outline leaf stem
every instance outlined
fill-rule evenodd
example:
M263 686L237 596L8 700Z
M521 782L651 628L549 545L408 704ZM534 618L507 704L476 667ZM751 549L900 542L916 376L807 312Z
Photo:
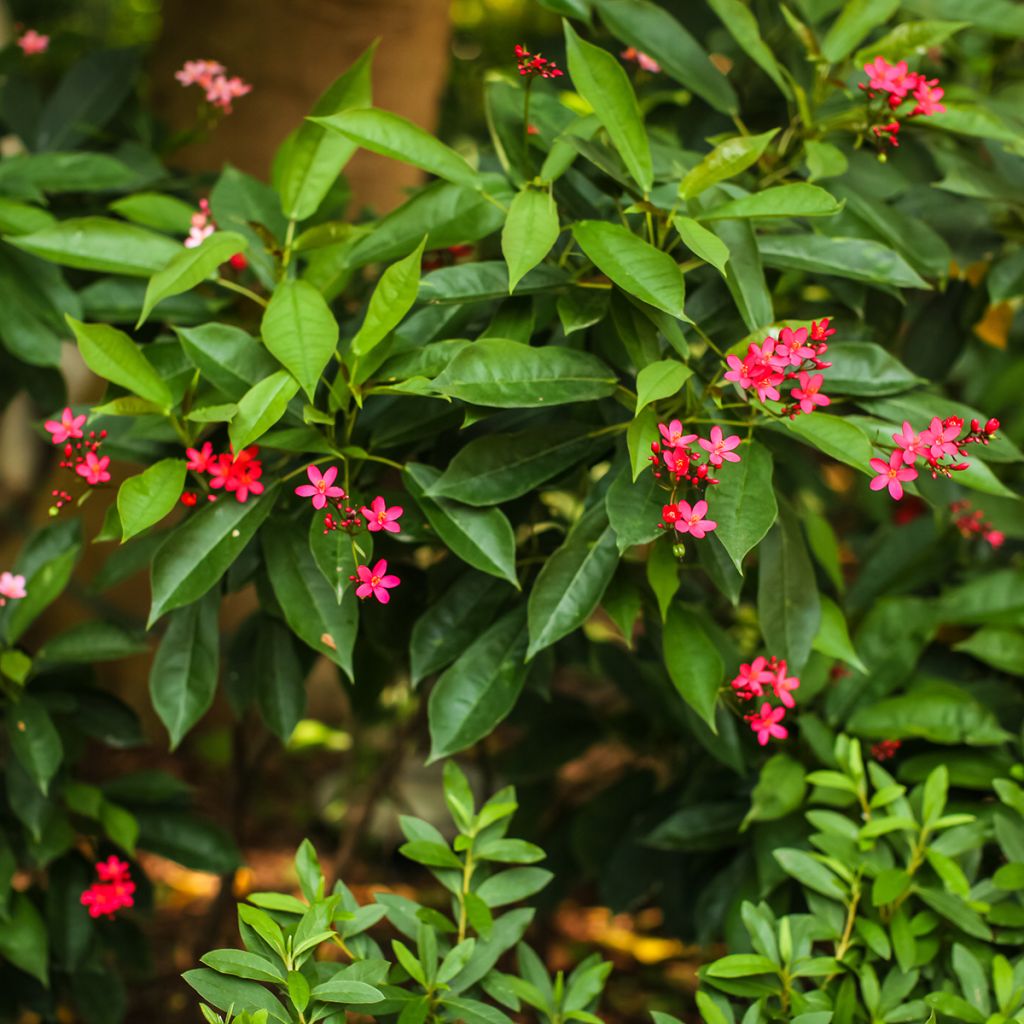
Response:
M232 281L221 277L214 278L214 283L228 290L233 291L250 299L265 309L268 305L268 301L261 296L247 288Z

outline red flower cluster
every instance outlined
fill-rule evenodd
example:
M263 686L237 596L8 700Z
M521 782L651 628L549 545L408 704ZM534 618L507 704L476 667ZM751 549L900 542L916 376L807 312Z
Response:
M964 538L981 537L994 548L1000 547L1005 541L1005 535L986 521L984 512L979 509L972 509L969 501L957 501L950 504L950 511L953 517L953 524Z
M944 112L946 108L940 102L944 94L938 79L927 79L924 75L909 71L906 60L891 64L880 56L863 66L868 78L868 83L860 83L859 87L867 92L869 102L879 98L880 105L876 115L887 118L907 101L913 101L916 105L905 115L910 117L931 115ZM872 126L872 133L880 140L886 139L892 146L897 147L900 123L895 117L884 122L880 121Z
M765 746L772 737L784 739L788 736L788 730L781 723L785 716L787 708L792 708L796 704L791 692L800 687L800 678L788 676L787 660L760 656L750 663L741 665L739 673L730 683L738 700L749 701L766 696L769 692L780 702L780 706L774 707L766 701L762 703L760 710L744 717L755 733L759 744Z
M81 903L86 906L91 917L111 916L120 909L133 907L136 887L129 874L129 864L111 855L106 861L96 862L95 867L99 881L94 883L81 894Z
M539 54L534 54L518 43L513 50L517 59L517 68L520 75L526 77L557 78L563 76L563 71L557 68L554 62L543 57Z
M801 413L811 413L817 407L827 407L831 400L820 392L824 382L823 374L813 372L828 368L831 364L822 359L828 347L827 339L836 331L829 326L829 317L812 323L811 328L783 328L776 338L770 335L759 345L751 343L743 360L735 355L727 356L728 369L723 376L745 391L755 391L760 401L780 401L782 397L780 389L787 380L796 382L789 395L793 402L782 410L791 418Z
M257 458L259 450L256 446L246 448L236 455L233 450L215 455L211 442L204 442L200 449L186 448L187 468L198 474L209 476L209 487L233 493L237 501L245 503L250 495L260 495L265 487L260 480L262 473L262 462ZM192 492L186 491L182 496L182 503L193 507L198 499ZM216 500L216 495L208 495L208 500Z
M87 418L85 414L75 415L69 406L62 411L60 420L45 420L44 425L54 445L63 446L60 468L68 470L84 480L91 487L110 481L111 475L109 471L110 457L98 454L108 432L104 430L97 433L92 430L86 438L82 428ZM56 500L50 510L50 515L56 515L63 506L73 500L72 496L66 489L53 489L50 495Z
M253 87L237 76L227 77L226 67L217 61L205 60L188 60L174 76L183 86L198 85L204 90L207 102L227 113L231 113L233 100L249 93Z
M883 740L872 745L871 750L871 755L876 761L883 762L894 757L902 745L901 741L897 739Z
M965 437L960 437L964 424L963 418L950 416L943 420L935 417L924 431L916 433L909 422L904 421L901 432L891 436L897 447L890 454L888 461L882 458L871 458L870 465L878 475L869 483L872 490L887 488L891 497L898 502L904 495L902 483L918 478L918 471L912 467L920 456L927 465L934 479L940 475L951 477L952 473L969 467L966 461L948 462L943 460L961 458L967 454L964 446L974 443L988 444L999 428L999 421L992 417L983 427L977 419L971 421L969 432Z

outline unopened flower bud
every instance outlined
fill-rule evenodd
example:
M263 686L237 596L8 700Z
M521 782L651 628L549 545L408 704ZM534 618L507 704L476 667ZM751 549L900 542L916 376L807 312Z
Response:
M986 434L990 435L994 435L999 428L1000 424L999 420L995 418L990 418L986 423L984 429Z

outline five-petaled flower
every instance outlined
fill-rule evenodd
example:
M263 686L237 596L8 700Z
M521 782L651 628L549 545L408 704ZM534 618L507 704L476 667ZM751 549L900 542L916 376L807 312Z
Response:
M760 655L750 663L741 664L737 676L732 680L731 685L737 696L744 700L763 695L763 686L772 682L774 675L767 667L767 659Z
M905 466L902 449L897 449L892 452L888 462L881 458L872 458L869 463L878 475L870 483L870 488L877 491L887 487L890 495L895 500L900 500L903 496L904 492L902 484L917 478L918 474L916 470Z
M389 589L397 587L400 583L400 579L396 575L387 574L387 561L382 559L371 568L365 565L357 566L355 579L359 579L359 585L356 590L356 597L364 599L372 595L382 604L387 604L390 599Z
M50 40L49 36L40 33L34 29L28 29L17 39L16 43L26 57L41 54L46 52L48 48Z
M5 571L0 574L0 607L6 604L7 600L21 599L27 596L25 585L25 576Z
M801 411L805 413L812 413L816 406L825 407L829 405L831 401L829 397L819 392L825 380L821 373L812 376L806 372L801 372L798 376L800 386L792 389L792 396L799 401Z
M698 500L691 506L687 501L681 501L677 503L678 517L673 524L675 530L680 533L690 535L696 539L702 539L706 534L717 528L717 523L704 518L708 510L707 502L703 500Z
M51 439L54 444L60 444L70 439L83 438L82 428L87 418L86 413L75 416L71 407L66 407L62 412L60 420L45 420L44 425L45 429L52 435Z
M110 456L97 456L92 450L85 454L84 460L76 466L76 473L84 478L88 484L94 486L108 481L112 478L107 468L110 462Z
M318 510L325 508L329 499L340 499L346 497L345 489L334 484L338 474L338 469L334 466L328 468L323 475L316 465L308 465L306 472L310 482L295 488L295 492L298 496L311 498L313 507Z
M111 855L106 861L96 862L95 869L99 880L91 885L81 894L80 902L87 907L90 917L112 916L119 909L132 907L134 903L135 883L131 880L129 864Z
M222 109L226 113L231 113L233 99L246 95L253 87L237 76L228 77L226 67L219 62L210 60L188 60L174 76L182 86L197 85L204 90L207 102Z
M737 434L724 439L721 427L714 425L710 432L710 439L700 439L698 444L708 452L708 462L714 466L721 466L724 460L730 462L740 462L740 456L733 450L740 445L741 439Z
M187 469L201 473L208 471L211 465L215 460L212 443L208 441L203 443L201 449L191 448L186 448L187 464Z
M382 496L376 496L369 507L363 506L360 511L367 521L367 531L372 532L385 531L395 533L400 532L400 526L397 520L402 516L404 509L400 506L387 507L385 500Z
M760 745L765 746L772 737L783 739L788 737L788 729L780 724L785 715L785 708L780 706L773 708L765 701L758 713L745 716L755 734Z

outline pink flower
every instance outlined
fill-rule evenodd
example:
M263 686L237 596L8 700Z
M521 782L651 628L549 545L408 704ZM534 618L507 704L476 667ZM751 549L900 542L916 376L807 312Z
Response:
M946 108L939 102L944 95L944 90L938 86L938 79L926 80L922 77L913 92L913 97L918 102L911 112L911 116L930 116L934 114L945 112Z
M827 317L818 322L812 321L810 332L810 336L811 340L819 342L827 341L828 337L836 333L836 329L830 326L830 318Z
M800 680L796 677L787 677L787 664L785 660L779 660L775 672L771 678L770 683L777 699L787 708L794 708L795 702L791 692L800 687Z
M699 440L699 445L708 452L708 462L714 466L721 466L723 461L736 462L741 461L740 456L733 450L740 445L741 439L737 434L723 439L723 433L720 427L716 425L710 430L710 440L704 439Z
M212 444L208 441L203 443L201 449L191 448L186 448L187 464L187 469L197 472L202 473L207 471L215 460Z
M814 358L817 350L805 344L809 333L807 328L799 328L796 332L787 327L781 330L776 345L776 359L772 361L780 371L788 366L797 367L801 366L805 360Z
M111 475L107 470L110 460L109 456L98 457L93 451L88 451L83 461L76 466L76 473L84 478L89 485L96 485L111 480Z
M870 483L870 488L877 491L887 487L892 498L897 501L901 499L904 493L902 483L916 479L918 475L916 470L904 466L902 450L897 449L892 452L888 464L883 458L874 458L870 459L870 465L878 474Z
M800 386L792 389L792 396L799 401L801 411L805 413L812 413L816 406L825 407L830 404L830 397L819 393L825 379L821 373L813 376L806 372L801 372L798 376Z
M1002 546L1005 541L1005 534L1001 531L992 529L983 534L984 539L994 548Z
M765 746L772 737L783 739L788 738L788 730L780 724L786 713L784 707L777 707L773 709L766 701L758 713L747 716L747 720L755 733L759 744Z
M659 431L666 444L674 447L688 445L698 437L694 434L684 434L681 421L677 419L673 419L667 426L661 422L659 425Z
M216 75L206 88L206 100L213 105L219 107L226 113L232 113L232 100L247 95L253 87L237 76L228 77L224 75Z
M747 700L763 694L763 685L771 683L774 677L772 672L766 670L767 661L763 656L759 656L749 664L741 664L738 675L732 680L731 685L741 699Z
M926 430L921 432L921 439L928 447L929 456L934 459L939 459L946 455L955 456L959 455L959 446L955 443L963 427L963 421L956 417L949 417L943 421L935 416Z
M94 883L81 894L80 902L87 907L90 917L111 916L118 910L132 907L134 903L135 884L130 877L128 864L112 856L105 861L96 863L95 868L99 881Z
M750 375L748 366L746 362L740 360L738 356L731 354L726 359L729 370L724 374L724 378L737 384L744 390L749 389L753 383L753 379Z
M387 564L386 560L379 560L372 569L364 565L358 566L356 570L360 584L356 590L356 596L363 600L372 594L381 604L387 604L391 598L388 589L397 587L401 582L397 576L387 574Z
M688 533L696 539L702 539L707 533L717 529L717 523L703 518L708 510L708 504L703 500L699 500L691 507L687 501L680 501L677 506L679 517L674 524L675 530L683 534Z
M683 447L665 450L663 456L666 468L672 473L678 476L684 476L688 474L689 470L691 454L687 449Z
M346 497L346 491L341 487L333 485L338 473L337 467L331 466L323 475L317 466L309 465L306 472L310 483L295 488L295 493L301 497L310 497L314 508L318 510L322 509L326 506L329 499Z
M48 48L50 40L50 36L41 34L34 29L30 29L25 32L17 39L16 44L22 51L25 56L29 56L41 54L46 52Z
M928 443L918 434L914 432L909 422L904 421L901 433L893 434L892 438L895 443L902 451L902 457L905 464L909 466L913 464L918 456L926 457L928 452Z
M864 71L868 78L868 88L877 91L891 91L893 82L907 73L907 65L905 61L893 66L880 55L875 60L864 65Z
M382 496L378 496L373 499L370 507L363 506L360 511L367 520L367 528L369 532L385 531L395 533L401 532L397 520L402 516L404 509L400 506L387 507L385 500Z
M67 407L63 410L60 421L48 420L44 422L44 427L52 436L51 440L55 444L60 444L70 439L83 437L82 427L88 417L84 414L75 417L71 408Z
M264 485L258 480L262 473L262 462L256 457L259 449L255 446L243 450L235 457L230 453L223 453L210 461L208 471L211 478L210 486L216 489L221 488L234 493L237 501L244 503L250 494L259 495L264 491Z
M184 65L174 76L184 87L197 84L206 89L215 76L223 75L226 70L225 66L216 61L204 60L188 60Z
M641 69L650 73L655 74L660 73L661 69L661 65L647 54L632 47L627 47L620 55L624 60L631 61L635 61Z
M21 599L27 596L27 592L25 588L25 577L21 575L16 575L4 570L0 575L0 608L5 604L7 600Z

